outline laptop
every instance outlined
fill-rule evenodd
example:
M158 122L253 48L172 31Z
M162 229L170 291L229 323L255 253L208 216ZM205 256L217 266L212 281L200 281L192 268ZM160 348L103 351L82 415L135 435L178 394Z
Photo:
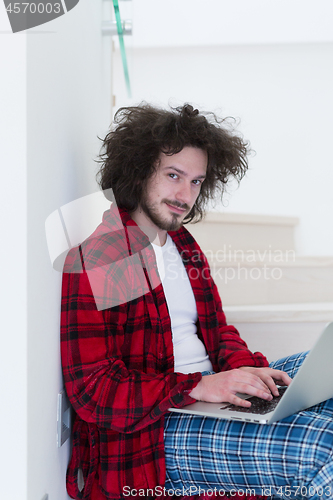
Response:
M297 412L312 406L333 397L333 364L332 360L333 350L333 321L326 326L312 349L304 361L298 372L288 387L279 387L280 396L268 401L255 397L242 394L236 394L244 399L251 400L251 408L245 408L227 403L212 403L199 401L181 408L168 408L172 412L185 413L210 417L243 421L264 424L270 424Z

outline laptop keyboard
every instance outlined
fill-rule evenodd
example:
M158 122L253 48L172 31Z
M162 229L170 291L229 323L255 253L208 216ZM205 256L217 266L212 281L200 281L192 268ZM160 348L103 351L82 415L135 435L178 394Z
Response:
M253 396L246 400L251 402L251 407L247 408L231 404L221 407L221 409L226 409L230 411L234 411L238 412L259 414L263 415L272 411L273 411L281 399L283 395L287 388L288 387L278 387L279 396L274 396L271 401L267 401L260 398Z

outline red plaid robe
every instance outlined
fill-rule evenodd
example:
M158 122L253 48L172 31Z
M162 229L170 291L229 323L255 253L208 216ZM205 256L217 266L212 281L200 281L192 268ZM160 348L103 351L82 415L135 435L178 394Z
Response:
M61 315L61 351L64 379L68 396L76 413L73 428L73 450L67 474L67 487L70 497L78 499L88 499L97 469L102 492L108 499L121 498L124 486L138 489L152 489L165 482L164 433L164 415L170 406L181 407L195 401L188 395L201 379L201 373L180 374L174 372L173 346L170 319L162 286L159 279L154 252L147 237L124 210L119 210L112 205L104 214L102 222L91 236L80 246L70 250L64 266ZM211 278L207 260L189 232L183 227L177 231L169 233L182 256L195 296L198 314L198 336L203 340L215 372L245 366L269 366L266 358L260 353L251 353L235 328L227 325L216 286ZM81 493L78 488L78 469L83 471L85 486Z

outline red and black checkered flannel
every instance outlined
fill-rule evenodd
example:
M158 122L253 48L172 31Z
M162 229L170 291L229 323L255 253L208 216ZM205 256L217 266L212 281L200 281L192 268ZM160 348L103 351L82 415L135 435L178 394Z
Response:
M71 498L88 499L96 470L99 476L101 489L106 497L112 499L121 498L124 486L138 489L153 489L165 482L164 433L164 415L170 406L181 407L195 401L188 395L201 379L201 373L182 374L174 372L173 346L170 319L162 285L159 279L154 252L148 238L123 209L118 210L114 205L103 216L103 220L94 233L81 246L71 249L64 265L61 316L61 351L64 379L68 396L76 413L73 428L73 450L67 474L67 488ZM169 233L180 252L192 286L198 311L198 335L203 341L215 372L245 366L269 366L266 358L260 353L251 353L235 328L227 325L216 286L211 278L207 260L189 232L183 227L177 231ZM80 491L78 485L78 469L83 471L84 489Z

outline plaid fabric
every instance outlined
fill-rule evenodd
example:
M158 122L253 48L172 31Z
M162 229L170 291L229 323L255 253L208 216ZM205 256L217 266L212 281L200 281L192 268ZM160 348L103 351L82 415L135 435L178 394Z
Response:
M89 499L96 471L99 475L101 491L108 498L120 498L125 486L142 489L163 485L165 480L164 433L164 416L170 406L179 407L194 401L188 394L202 378L200 373L184 374L174 373L173 347L170 319L162 286L159 279L154 252L147 237L124 210L119 211L112 205L110 210L104 213L103 221L90 238L69 252L64 266L61 317L61 354L66 390L76 415L73 427L73 450L67 474L67 489L72 498ZM234 327L227 326L217 289L211 278L207 261L197 244L184 227L178 231L170 233L183 259L195 296L198 313L198 335L203 340L215 371L226 370L244 365L253 366L267 366L268 362L262 354L250 352ZM78 469L83 472L85 486L81 492L78 487Z
M265 425L170 413L165 419L165 446L167 473L166 487L175 490L187 490L189 494L208 492L215 488L219 491L238 492L241 496L244 492L287 499L294 498L328 499L333 497L333 400L331 399L304 411L300 412L271 425ZM271 367L285 371L293 378L307 353L301 353L270 364Z

